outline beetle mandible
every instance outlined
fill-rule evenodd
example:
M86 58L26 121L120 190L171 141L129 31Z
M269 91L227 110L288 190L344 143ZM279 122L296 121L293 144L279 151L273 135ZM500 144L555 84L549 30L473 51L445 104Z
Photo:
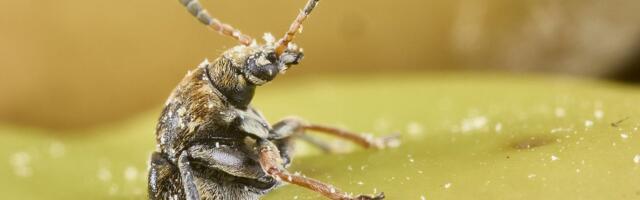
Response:
M197 0L180 0L190 13L202 23L223 35L233 37L241 44L226 51L212 62L205 60L195 69L187 74L170 95L161 114L156 129L157 149L151 156L148 184L149 199L179 199L196 200L200 199L223 200L255 200L286 182L307 188L335 200L355 200L384 199L384 194L350 196L333 186L301 175L289 173L286 169L291 162L293 150L292 145L293 140L299 138L304 139L326 150L330 150L328 145L321 143L305 134L306 130L321 132L350 140L366 148L383 148L398 142L395 136L375 138L332 127L309 123L301 119L293 117L287 118L271 126L259 111L250 105L256 87L271 81L280 73L284 73L290 66L298 64L303 56L303 50L291 42L319 0L309 0L283 37L276 42L271 35L265 34L266 44L259 45L250 37L210 16Z

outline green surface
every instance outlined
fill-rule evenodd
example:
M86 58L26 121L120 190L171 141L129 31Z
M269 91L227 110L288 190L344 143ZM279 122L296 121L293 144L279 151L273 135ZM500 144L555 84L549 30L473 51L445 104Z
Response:
M335 155L322 155L301 145L302 156L295 159L292 170L332 183L346 191L357 193L385 192L389 199L563 199L640 199L640 106L640 88L598 82L536 77L512 77L495 75L438 74L403 76L319 77L314 79L277 81L260 89L254 102L272 122L293 113L311 121L338 125L359 131L370 131L376 134L401 132L403 143L399 148L377 151L355 149L350 153ZM146 195L146 165L149 153L154 149L154 125L159 110L119 123L76 133L74 137L55 137L45 130L6 126L0 128L0 182L3 199L144 199ZM266 199L322 199L318 195L294 186L286 186L269 194ZM615 127L610 123L625 119Z

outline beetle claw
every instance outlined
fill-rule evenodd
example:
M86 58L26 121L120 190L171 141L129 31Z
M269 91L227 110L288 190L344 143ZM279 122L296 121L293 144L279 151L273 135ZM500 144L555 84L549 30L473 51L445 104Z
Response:
M380 193L374 196L366 195L360 195L353 199L356 200L381 200L385 198L385 197L384 193Z

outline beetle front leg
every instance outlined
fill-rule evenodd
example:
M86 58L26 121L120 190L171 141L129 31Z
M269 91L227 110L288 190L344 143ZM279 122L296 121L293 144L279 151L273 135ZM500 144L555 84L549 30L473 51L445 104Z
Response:
M282 161L276 145L267 140L261 140L258 142L259 148L260 160L260 164L262 167L268 174L278 178L283 181L298 185L319 193L333 200L381 200L385 198L384 194L382 193L375 195L361 195L354 197L352 197L346 193L329 184L324 183L314 179L294 174L292 174L282 167Z
M344 139L351 141L365 148L372 148L381 149L394 146L399 143L398 134L382 137L374 137L370 135L361 134L335 127L309 123L299 118L289 117L273 125L273 129L269 135L269 139L278 139L292 136L293 135L303 135L305 130L321 132ZM331 150L328 145L315 141L307 136L302 138L309 141L313 144L323 149Z
M188 159L188 155L186 151L182 151L181 155L179 157L178 162L178 166L180 173L181 178L184 189L185 196L187 200L198 200L200 199L198 190L197 189L193 175L193 170L192 172L191 166Z
M194 145L188 149L189 155L193 162L201 163L209 168L219 170L233 176L256 180L267 183L275 183L262 169L257 162L257 155L251 156L242 150L228 146L198 145Z

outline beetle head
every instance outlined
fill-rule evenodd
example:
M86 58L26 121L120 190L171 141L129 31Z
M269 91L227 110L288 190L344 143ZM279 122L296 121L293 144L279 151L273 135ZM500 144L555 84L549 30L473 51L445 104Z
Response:
M238 73L241 73L246 81L256 85L262 85L274 79L279 74L285 73L291 66L299 63L303 57L303 50L293 43L289 43L284 51L279 56L276 50L277 45L271 34L267 33L264 37L266 44L262 45L258 45L254 43L248 46L240 45L233 48L224 54L225 58L231 60Z

